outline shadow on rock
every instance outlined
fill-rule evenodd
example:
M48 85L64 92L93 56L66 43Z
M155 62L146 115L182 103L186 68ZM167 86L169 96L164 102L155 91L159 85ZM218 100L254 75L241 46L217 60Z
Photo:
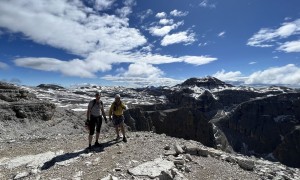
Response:
M46 162L44 164L41 168L41 170L47 170L56 164L62 163L63 162L72 161L73 158L74 160L74 161L83 154L91 152L96 152L96 153L104 151L104 147L105 148L112 145L117 143L117 141L111 140L110 141L102 143L100 147L98 146L92 146L92 150L89 150L88 148L75 152L62 154L57 156Z

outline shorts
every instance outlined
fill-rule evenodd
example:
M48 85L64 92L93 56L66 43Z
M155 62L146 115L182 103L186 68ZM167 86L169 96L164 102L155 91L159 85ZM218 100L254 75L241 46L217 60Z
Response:
M113 123L115 126L119 125L124 122L124 118L125 119L123 115L118 116L114 115L113 116Z
M96 126L96 132L99 133L100 133L100 131L102 123L102 116L95 116L91 115L90 118L89 131L90 129L90 135L94 135L95 129Z

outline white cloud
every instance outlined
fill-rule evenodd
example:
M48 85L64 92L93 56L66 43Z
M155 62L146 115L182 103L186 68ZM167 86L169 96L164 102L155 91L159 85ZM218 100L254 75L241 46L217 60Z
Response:
M131 7L129 7L125 6L125 7L120 8L122 9L117 9L116 12L118 14L122 17L123 17L123 18L128 16L128 15L132 13L132 11Z
M0 71L2 69L3 70L8 68L9 67L6 63L0 62Z
M243 77L241 72L239 71L234 71L236 72L231 71L229 72L225 72L225 71L223 68L222 70L217 72L218 73L213 74L212 76L217 78L223 81L240 81L244 79L246 78L244 77Z
M217 35L220 37L224 37L226 32L224 31L221 32Z
M174 20L172 19L160 19L159 23L165 25L169 24L173 24L174 22Z
M179 11L175 9L176 10L174 10L169 13L173 16L178 17L187 16L188 14L188 12L185 12Z
M253 61L248 64L252 65L258 63Z
M110 75L105 75L107 76L102 77L102 79L108 80L121 83L124 83L136 86L150 86L148 85L155 86L163 86L161 85L167 86L171 86L181 82L181 81L170 78L167 78L163 77L163 71L162 71L158 68L153 66L153 65L141 62L137 62L139 63L130 64L127 71L123 72L120 73L114 76Z
M94 73L99 70L103 70L102 71L111 69L111 65L95 61L88 61L90 60L85 61L77 59L76 59L69 61L62 61L57 59L49 58L20 58L15 60L15 64L19 66L25 67L29 67L33 69L41 70L45 71L60 72L68 76L75 76L92 78L95 77Z
M176 34L167 35L162 39L161 44L163 46L167 46L172 44L181 43L190 44L194 42L195 40L196 42L195 35L194 33L187 34L189 33L186 31L182 31L184 32L174 33Z
M125 0L124 3L125 6L121 8L116 10L116 13L120 15L120 17L124 18L128 16L128 15L132 13L132 6L135 6L136 5L136 1L134 0Z
M167 14L164 12L159 12L161 13L157 13L155 17L160 18L166 18Z
M56 72L60 72L65 75L70 76L74 76L91 78L95 77L95 73L98 71L106 71L111 70L112 64L117 63L137 63L137 62L149 64L162 64L178 62L184 62L189 64L200 65L206 64L211 62L217 60L217 58L205 56L182 56L177 58L170 56L165 56L157 54L145 53L118 54L110 52L99 51L90 54L88 58L84 60L75 59L70 61L64 61L52 58L19 58L13 61L18 66L26 67L39 70ZM99 59L103 59L105 61L99 61Z
M119 83L123 83L127 86L131 86L130 87L134 86L138 87L155 86L173 86L175 85L183 82L183 80L179 80L170 78L163 77L154 79L145 78L137 77L131 77L117 76L107 75L101 78L102 79Z
M106 14L98 15L90 9L83 6L80 1L55 0L51 1L42 0L38 1L33 0L23 1L14 0L10 1L0 1L0 26L6 28L15 33L20 32L24 34L28 38L38 43L52 46L58 48L64 49L76 55L84 56L99 49L107 51L124 51L133 49L146 43L145 37L140 34L139 30L133 28L129 28L128 19ZM93 13L88 16L86 15L89 13Z
M276 43L276 42L285 38L287 38L293 35L299 35L300 33L300 19L298 19L292 22L286 22L282 24L282 26L276 29L264 28L261 29L248 40L247 45L257 47L271 47L277 44ZM279 48L280 50L284 49L283 50L286 48ZM285 51L288 52L292 52L290 51Z
M127 77L146 77L155 78L160 77L164 74L161 70L156 67L153 66L153 65L141 62L141 63L130 64L128 68L128 71L124 73L124 76Z
M296 41L285 42L284 44L277 48L277 50L284 51L288 53L295 52L300 52L300 40Z
M175 24L161 27L157 26L149 28L149 31L151 35L156 36L164 36L166 35L171 31L178 28L180 25L184 25L183 24L182 20L181 22L179 22Z
M210 8L216 8L216 5L212 3L209 3L209 0L205 0L201 1L202 2L198 5L201 7Z
M202 65L210 63L217 60L217 58L206 56L182 56L184 57L180 57L182 58L184 62L191 64L198 65Z
M272 67L268 69L262 71L258 71L250 75L246 81L244 82L247 84L285 84L300 85L300 68L293 64L288 64L288 65L280 67Z
M108 9L110 9L113 4L116 0L95 0L94 7L95 9L100 11Z
M275 59L276 59L280 58L277 56L272 57Z
M158 27L159 26L151 27L149 30L150 34L154 36L163 36L167 35L170 31L176 28L176 26L174 25L170 26L168 26Z
M68 76L89 77L96 77L97 71L107 71L112 69L112 65L123 62L128 63L133 63L142 62L151 65L178 62L183 62L193 64L199 64L197 61L185 60L181 57L174 57L166 55L153 54L150 52L152 47L138 29L129 27L129 20L126 16L131 11L122 11L124 15L118 16L105 13L100 13L91 8L87 7L79 0L38 0L40 1L32 0L23 1L17 0L11 0L9 1L0 1L0 27L5 28L7 33L21 33L24 37L37 43L65 50L70 53L77 55L78 59L64 60L60 60L55 58L37 57L15 58L14 63L19 66L46 71L58 72ZM182 32L176 35L180 40L172 40L171 36L164 40L164 44L181 43L179 42L192 43L195 39L193 33ZM112 6L114 1L97 2L103 5L97 5L98 9L109 8ZM123 1L126 7L130 10L130 6L134 5L134 1ZM177 22L171 29L183 24L183 22ZM197 56L200 59L206 56Z

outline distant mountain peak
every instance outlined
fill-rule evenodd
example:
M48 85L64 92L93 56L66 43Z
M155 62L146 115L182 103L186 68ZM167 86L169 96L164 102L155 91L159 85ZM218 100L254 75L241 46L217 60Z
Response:
M194 86L203 87L209 89L211 89L221 87L233 87L233 85L229 84L226 83L216 78L211 76L206 76L208 77L200 78L195 78L197 77L190 78L185 81L181 84L177 85L180 86Z

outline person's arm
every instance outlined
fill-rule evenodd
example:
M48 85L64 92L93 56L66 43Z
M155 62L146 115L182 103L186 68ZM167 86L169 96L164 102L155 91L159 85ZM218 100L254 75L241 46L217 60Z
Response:
M87 109L87 120L91 119L90 118L91 107L91 103L89 102Z
M111 122L112 118L111 117L113 108L113 104L112 104L109 111L109 119Z
M122 100L121 105L122 109L126 110L127 109L124 103L123 102Z
M90 106L90 102L87 109L87 118L85 124L87 126L88 126L90 118L90 110L91 112Z
M101 109L103 117L104 117L105 123L107 123L107 120L105 112L103 107L102 105Z

